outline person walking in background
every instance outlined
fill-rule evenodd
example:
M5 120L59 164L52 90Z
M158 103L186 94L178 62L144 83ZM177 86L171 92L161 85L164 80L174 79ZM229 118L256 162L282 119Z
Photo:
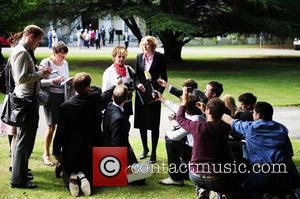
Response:
M106 34L104 26L102 26L102 28L100 30L102 42L102 45L105 46L105 42L106 38L106 36L105 38Z
M11 186L14 188L36 188L37 186L28 180L27 174L28 170L28 162L34 146L34 143L38 125L39 117L38 109L39 105L36 99L36 93L40 86L39 83L40 78L46 77L51 73L51 69L47 67L40 70L36 71L34 63L28 50L34 51L39 45L42 40L44 33L42 29L35 25L29 25L24 28L22 37L17 46L12 50L10 63L12 68L12 73L15 84L14 94L19 98L27 98L31 100L31 103L28 108L29 108L24 117L24 122L17 132L17 137L12 170Z
M151 36L147 36L142 39L140 45L143 53L137 55L136 62L136 86L140 92L146 92L146 88L144 86L147 82L151 84L153 88L161 93L164 91L164 87L160 86L157 81L159 78L164 79L167 83L167 78L166 61L164 55L156 51L155 50L157 46L157 41L155 37ZM159 136L160 119L161 109L161 104L158 100L152 103L148 104L143 104L143 103L137 92L135 100L134 127L140 129L140 133L143 146L143 151L140 158L143 159L147 157L149 150L147 143L147 130L151 130L152 144L152 148L150 160L150 163L156 163L156 150L158 142ZM147 79L145 73L147 73ZM149 79L149 73L151 77Z
M126 32L123 39L124 39L124 43L126 50L128 48L129 44L129 37L128 32Z
M98 28L95 33L95 42L96 50L99 49L100 49L100 40L101 36L98 30Z
M44 164L48 166L55 166L51 159L49 150L55 130L59 120L59 107L65 100L65 96L64 92L65 92L64 86L61 86L60 83L69 77L69 70L68 63L65 59L68 52L68 48L64 42L60 41L59 40L58 44L53 46L53 55L50 57L42 60L40 64L41 66L45 66L49 67L54 70L57 70L57 72L50 75L46 78L41 80L42 87L48 88L49 94L50 94L48 103L44 107L44 111L48 127L45 133L44 138L44 151L42 157Z
M52 31L50 28L47 34L48 44L48 48L51 49L52 47Z
M81 49L83 41L82 38L83 38L82 35L82 29L78 29L80 30L77 30L76 37L77 35L77 47Z
M53 29L52 32L52 46L57 45L58 39L58 37L55 29Z
M103 74L102 83L102 90L103 92L118 84L122 83L128 86L129 92L129 96L126 103L124 105L124 112L127 118L128 118L133 114L132 101L132 93L134 89L134 79L135 73L133 69L128 65L125 65L125 61L127 54L128 54L126 49L122 46L119 46L115 47L112 53L113 59L113 64L106 69Z
M114 35L115 29L112 27L110 27L109 30L109 44L113 44L114 39Z

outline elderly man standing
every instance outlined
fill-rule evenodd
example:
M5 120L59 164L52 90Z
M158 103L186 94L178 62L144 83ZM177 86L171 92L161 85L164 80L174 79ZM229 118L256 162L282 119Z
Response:
M45 77L51 73L51 68L44 68L38 71L36 71L34 62L28 51L34 51L39 45L44 35L43 29L35 25L27 25L23 31L23 35L18 45L14 49L11 55L11 59L10 60L12 69L12 73L15 84L14 94L19 98L26 98L31 101L22 126L18 128L16 144L14 152L14 158L12 170L11 188L34 188L38 187L30 181L27 176L28 168L28 161L32 152L34 145L38 124L39 117L38 108L39 106L36 98L36 94L40 87L39 82L40 78Z

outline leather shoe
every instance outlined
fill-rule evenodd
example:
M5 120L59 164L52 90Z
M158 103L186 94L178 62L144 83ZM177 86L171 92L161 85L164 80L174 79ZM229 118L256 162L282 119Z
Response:
M58 178L62 177L62 170L63 172L62 164L59 162L58 162L55 168L55 172L56 178Z
M147 150L144 150L140 157L140 159L144 159L148 157L149 149L145 149Z
M14 188L19 188L30 189L34 189L38 187L38 186L30 181L29 181L25 184L11 184L11 187Z
M156 163L156 154L151 154L150 160L149 163L152 164Z

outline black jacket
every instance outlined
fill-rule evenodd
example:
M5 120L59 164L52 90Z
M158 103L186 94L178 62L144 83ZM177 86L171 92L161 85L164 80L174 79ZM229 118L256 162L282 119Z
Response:
M158 129L160 124L160 120L161 104L160 102L156 102L149 104L144 105L136 93L135 103L134 126L135 128L153 129ZM164 88L159 85L157 81L160 78L166 81L168 80L167 76L165 56L159 52L155 52L150 70L151 77L151 83L154 89L158 91L163 94ZM136 77L135 81L136 87L140 83L145 83L146 79L144 72L144 65L143 54L138 54L136 61Z
M98 91L93 91L80 95L76 95L71 98L60 106L60 118L58 127L59 131L58 139L62 146L62 163L66 174L70 174L73 172L83 172L90 177L92 169L92 146L101 146L103 142L101 127L102 117L102 112L106 107L110 100L112 95L112 89L111 89L102 94Z
M104 139L107 146L118 147L127 147L127 152L128 150L127 157L127 164L130 165L134 163L137 163L137 160L131 146L129 142L129 137L130 123L125 113L118 107L110 103L105 111L104 115L103 124L103 129Z

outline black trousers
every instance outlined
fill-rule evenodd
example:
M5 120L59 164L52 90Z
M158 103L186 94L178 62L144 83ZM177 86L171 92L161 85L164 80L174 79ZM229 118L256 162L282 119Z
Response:
M192 147L185 143L181 141L176 141L169 139L166 135L165 139L166 143L166 148L168 161L169 171L169 176L174 180L179 180L188 179L189 174L188 176L189 171L188 164L190 162L192 153Z
M151 130L152 147L151 155L156 155L156 151L159 137L159 127ZM140 133L143 146L143 150L145 151L150 149L148 149L147 138L147 129L140 129Z

